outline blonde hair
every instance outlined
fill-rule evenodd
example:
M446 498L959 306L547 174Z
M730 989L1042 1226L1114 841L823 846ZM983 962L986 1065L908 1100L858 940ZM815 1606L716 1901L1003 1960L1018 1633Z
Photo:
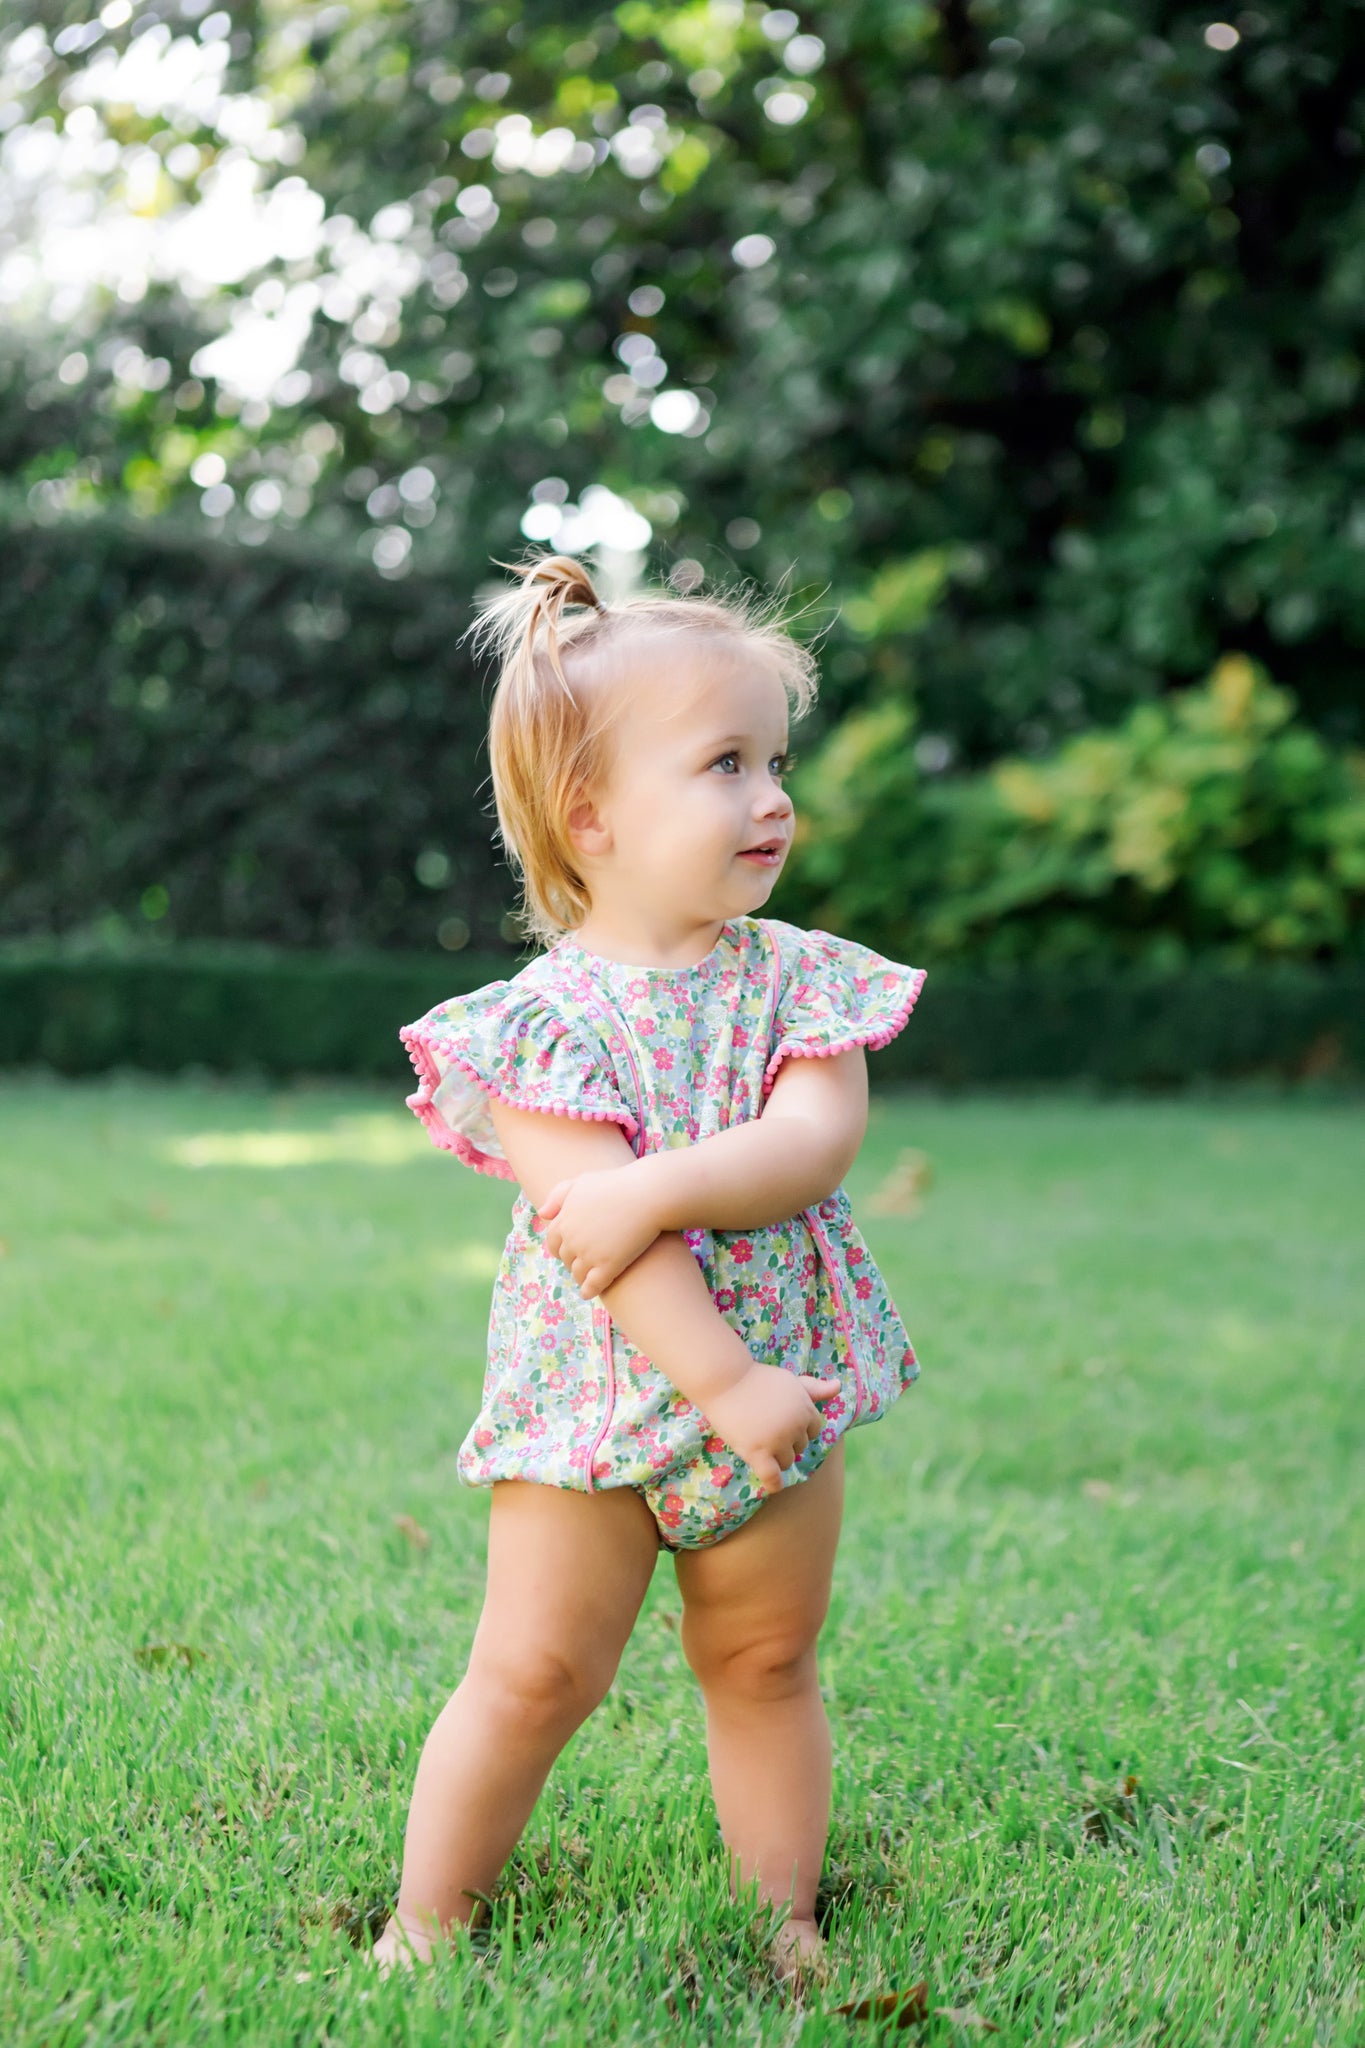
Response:
M705 598L659 590L641 590L610 604L602 602L584 565L566 555L534 554L519 564L497 563L520 577L517 585L483 600L471 631L479 654L491 653L500 665L490 707L489 752L499 835L522 891L516 918L528 937L547 946L583 922L592 901L568 832L569 810L582 794L603 786L610 763L610 733L621 706L622 657L639 634L699 632L770 656L796 716L803 715L815 698L818 671L814 652L790 636L779 599L763 600L750 585L733 594Z

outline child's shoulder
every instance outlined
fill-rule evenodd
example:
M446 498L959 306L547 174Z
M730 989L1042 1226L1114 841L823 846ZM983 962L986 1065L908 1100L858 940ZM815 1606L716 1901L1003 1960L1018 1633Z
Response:
M765 917L760 922L768 928L777 947L784 969L797 970L803 979L837 976L855 965L871 960L881 961L883 957L860 943L819 927L803 927L782 919ZM744 920L757 926L761 920Z

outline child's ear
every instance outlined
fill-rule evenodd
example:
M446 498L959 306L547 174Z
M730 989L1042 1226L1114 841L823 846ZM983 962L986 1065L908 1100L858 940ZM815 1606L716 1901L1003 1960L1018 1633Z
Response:
M606 854L611 849L611 834L592 799L581 791L570 805L566 821L569 838L576 851L590 856Z

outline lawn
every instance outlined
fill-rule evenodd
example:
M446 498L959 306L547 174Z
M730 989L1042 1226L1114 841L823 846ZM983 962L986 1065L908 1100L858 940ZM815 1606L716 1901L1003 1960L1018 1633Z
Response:
M850 1437L848 1513L821 1666L835 1738L835 1808L822 1901L836 1981L801 2012L768 1989L743 1911L729 1905L707 1786L699 1700L677 1644L678 1589L663 1558L615 1687L554 1770L475 1956L415 1984L374 1982L350 1939L393 1898L410 1777L428 1722L461 1673L481 1594L487 1497L455 1483L455 1452L475 1409L489 1296L512 1191L436 1152L393 1091L117 1079L71 1086L15 1074L0 1082L0 1580L5 1590L0 1659L0 2038L8 2048L124 2043L402 2044L968 2042L1087 2044L1359 2043L1364 2037L1361 1462L1365 1114L1358 1104L1248 1097L1156 1102L880 1096L849 1193L920 1351L924 1376L886 1420ZM933 1168L918 1214L878 1214L869 1198L911 1145ZM831 2008L924 1981L931 2016L905 2032Z

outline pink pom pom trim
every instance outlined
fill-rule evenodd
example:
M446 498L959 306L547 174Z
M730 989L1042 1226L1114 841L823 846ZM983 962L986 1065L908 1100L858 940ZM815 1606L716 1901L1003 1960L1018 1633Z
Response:
M764 1075L762 1093L764 1100L769 1095L781 1064L787 1057L831 1057L859 1046L875 1049L885 1045L904 1027L914 1007L926 977L927 970L911 970L907 995L886 1026L853 1032L844 1038L827 1045L784 1044L777 1049L769 1062Z
M515 1181L516 1175L506 1160L482 1151L463 1133L450 1126L432 1099L443 1077L429 1046L429 1033L420 1024L401 1027L399 1034L421 1083L418 1091L404 1099L425 1127L433 1142L441 1149L454 1151L464 1164L496 1178ZM485 1095L520 1109L530 1109L581 1120L614 1121L623 1127L628 1138L633 1139L639 1126L625 1109L581 1109L562 1104L546 1104L517 1098L489 1085L470 1062L456 1054L448 1054L449 1062L466 1074Z

